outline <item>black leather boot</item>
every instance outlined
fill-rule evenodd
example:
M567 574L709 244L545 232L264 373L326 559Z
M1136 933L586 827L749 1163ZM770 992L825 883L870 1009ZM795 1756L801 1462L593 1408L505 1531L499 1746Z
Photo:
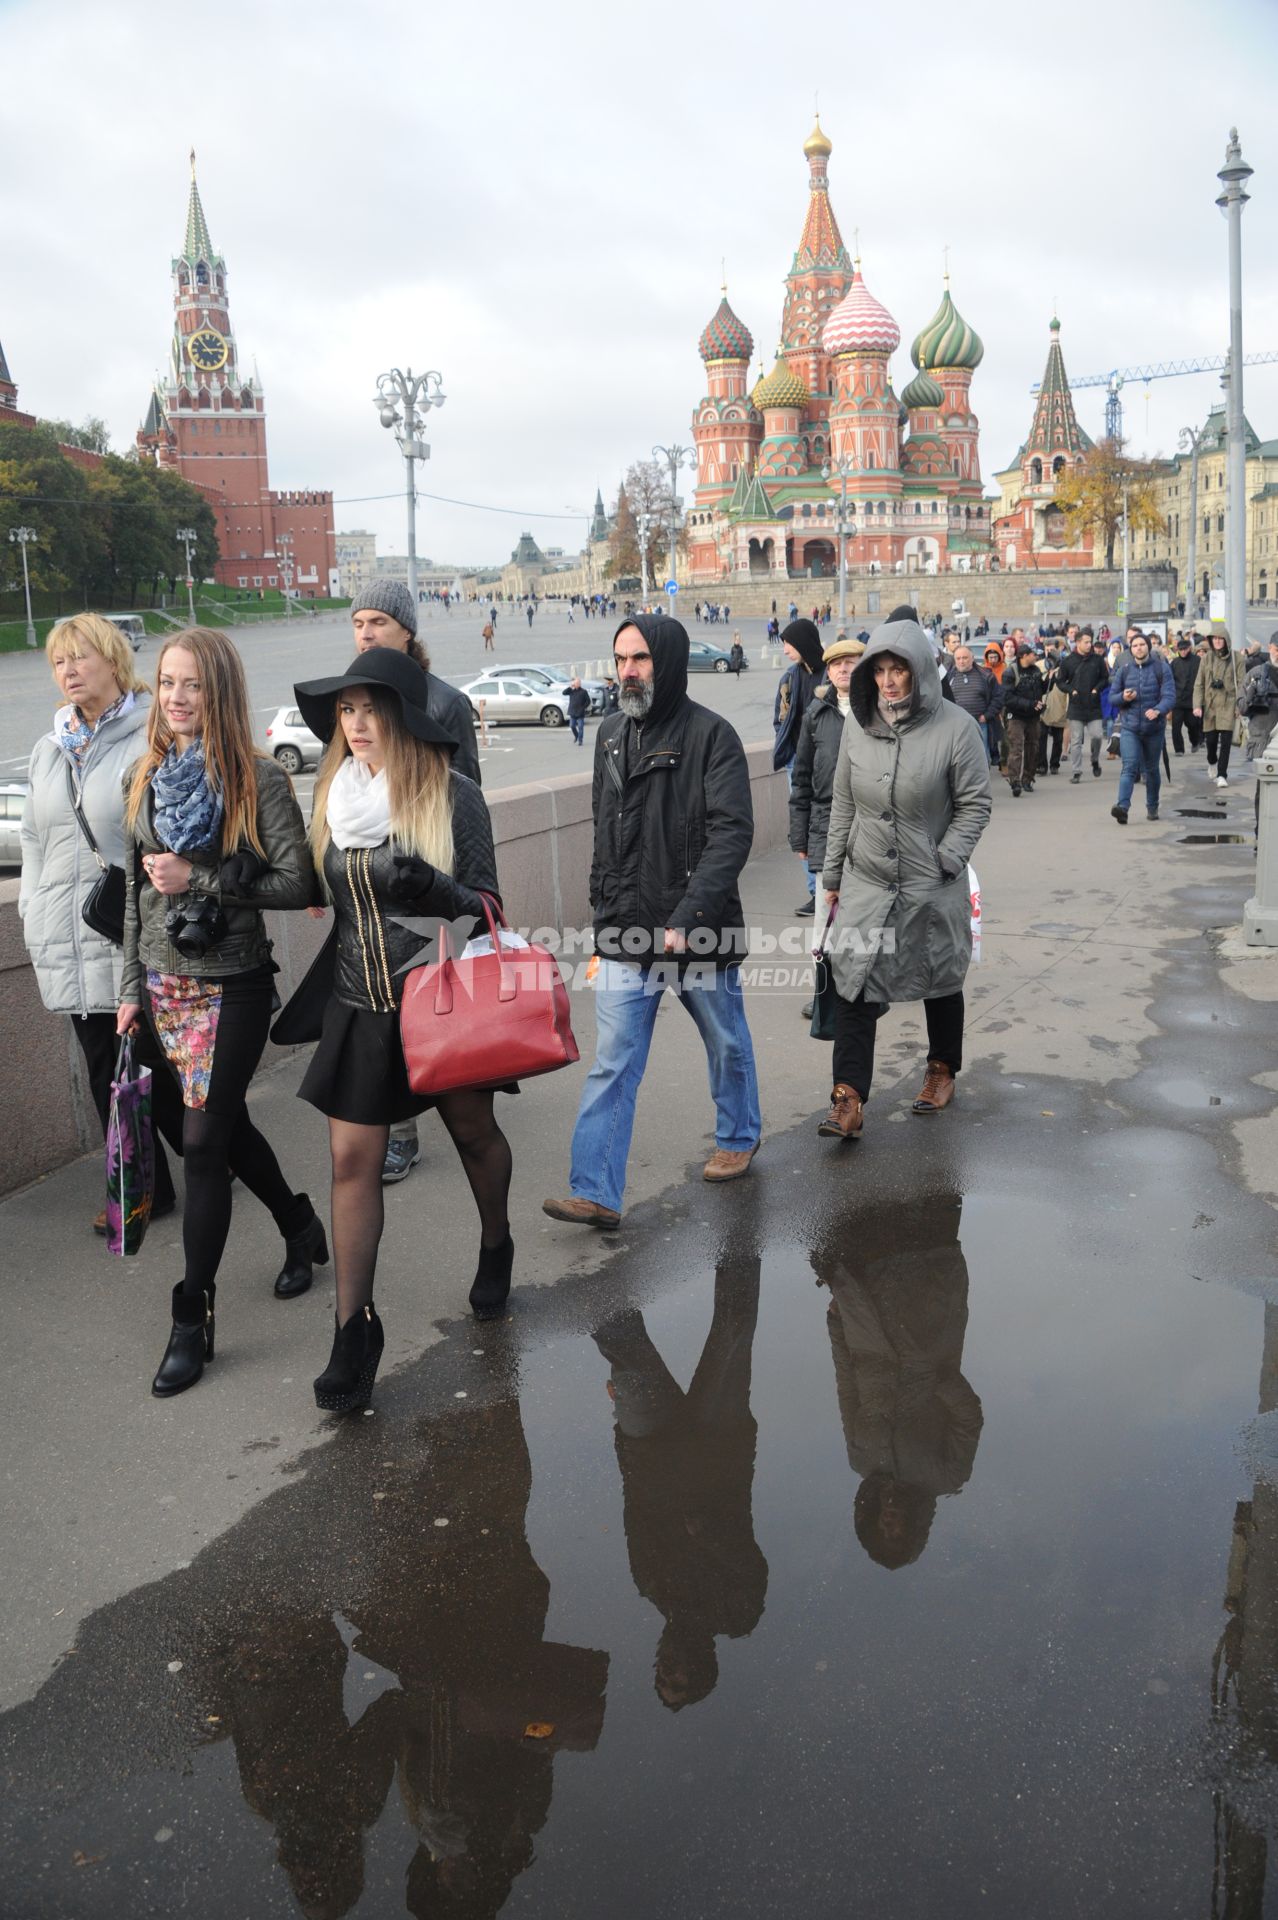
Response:
M481 1246L477 1272L469 1294L469 1301L476 1320L488 1320L500 1317L504 1312L510 1290L514 1251L513 1241L508 1231L504 1241L494 1249Z
M384 1345L384 1330L372 1302L351 1316L344 1326L335 1320L335 1339L327 1368L314 1382L315 1401L321 1411L343 1413L359 1410L368 1405Z
M169 1397L190 1388L201 1378L206 1362L212 1359L214 1352L215 1317L212 1292L186 1293L180 1283L172 1290L172 1328L166 1350L152 1384L152 1393L158 1397Z
M309 1289L312 1283L314 1265L324 1266L328 1263L329 1253L324 1226L311 1208L309 1220L297 1233L285 1237L285 1260L274 1284L275 1296L282 1299L297 1297Z

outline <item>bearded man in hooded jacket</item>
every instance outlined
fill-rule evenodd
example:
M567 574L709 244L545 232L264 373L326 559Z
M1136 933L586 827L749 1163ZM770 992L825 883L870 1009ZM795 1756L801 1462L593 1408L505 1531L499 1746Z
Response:
M583 1092L573 1138L569 1198L545 1200L543 1210L557 1220L606 1228L618 1226L637 1096L662 993L671 989L696 1025L705 1047L716 1116L716 1148L702 1172L713 1183L747 1174L762 1135L756 1068L739 982L746 941L738 881L754 840L750 779L744 748L731 723L687 697L689 640L682 624L663 615L639 615L623 623L613 639L620 689L620 711L601 720L596 736L593 784L594 850L590 886L596 954L597 1051Z

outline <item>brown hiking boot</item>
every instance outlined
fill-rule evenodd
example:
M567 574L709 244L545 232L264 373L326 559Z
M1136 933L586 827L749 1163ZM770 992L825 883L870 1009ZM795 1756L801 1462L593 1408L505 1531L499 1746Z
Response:
M721 1183L739 1179L749 1172L752 1160L758 1149L758 1143L749 1149L740 1151L716 1149L703 1168L703 1179L708 1182Z
M925 1114L939 1112L948 1106L953 1099L956 1086L955 1076L944 1062L929 1059L924 1084L912 1107L914 1114Z
M818 1133L823 1136L856 1139L861 1136L863 1121L863 1103L859 1094L848 1085L841 1083L833 1087L830 1110L818 1127Z
M604 1229L614 1229L620 1225L620 1214L586 1198L571 1196L564 1200L549 1198L543 1201L543 1212L552 1218L569 1223L586 1225Z

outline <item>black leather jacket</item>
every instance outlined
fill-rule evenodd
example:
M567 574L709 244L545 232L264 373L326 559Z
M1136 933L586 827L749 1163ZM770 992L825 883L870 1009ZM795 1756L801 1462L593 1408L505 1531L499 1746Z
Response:
M475 738L474 711L468 696L441 679L433 672L427 672L427 711L458 743L452 763L454 769L478 786L482 784L480 768Z
M454 876L438 873L427 896L409 905L391 899L388 889L395 876L394 857L400 850L392 839L374 848L342 851L330 843L325 856L324 874L336 917L336 951L332 994L345 1004L382 1013L396 1011L402 998L407 970L424 957L435 958L438 950L429 932L404 926L403 920L478 921L482 930L483 915L479 892L499 895L489 812L478 787L454 770L451 785L454 846Z

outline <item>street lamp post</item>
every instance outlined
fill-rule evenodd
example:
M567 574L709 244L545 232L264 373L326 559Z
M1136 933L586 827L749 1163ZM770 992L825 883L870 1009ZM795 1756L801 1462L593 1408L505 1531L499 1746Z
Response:
M846 540L847 490L848 480L855 470L850 458L844 454L837 462L825 464L821 470L823 479L828 485L833 477L838 477L840 484L838 522L839 556L838 620L840 629L844 628L846 621Z
M1231 129L1223 168L1217 173L1223 189L1216 202L1227 219L1230 317L1229 380L1227 399L1228 541L1228 626L1232 646L1245 649L1247 597L1246 566L1246 528L1241 266L1241 213L1249 197L1244 188L1253 171L1242 159L1237 128Z
M277 535L276 544L280 550L279 569L283 580L286 606L286 616L291 616L292 604L292 589L294 574L292 551L294 536L290 531Z
M641 560L641 599L646 605L649 595L648 554L653 516L646 510L641 510L636 517L636 528Z
M678 497L678 475L682 464L696 460L694 450L673 442L669 447L654 445L652 450L654 457L664 460L668 465L670 477L669 514L669 579L677 580L678 515L680 504Z
M1122 611L1125 622L1129 622L1131 617L1129 589L1129 481L1125 473L1122 482L1122 493L1123 507L1121 525L1123 545L1123 584Z
M1189 525L1188 532L1187 566L1188 584L1186 596L1186 616L1192 621L1196 615L1197 589L1196 585L1198 478L1202 430L1184 426L1179 433L1179 443L1182 450L1189 448L1191 452Z
M189 626L194 627L196 623L193 596L193 584L192 555L198 540L197 530L189 527L177 529L176 540L184 546L186 567L185 580L188 594Z
M9 542L19 545L22 561L26 617L26 646L35 649L38 643L33 619L27 549L29 544L38 538L36 530L25 525L9 529Z
M441 392L442 376L433 370L414 376L410 368L405 371L395 368L377 377L378 393L372 402L379 410L380 423L387 429L397 429L396 440L406 464L407 556L408 587L415 607L418 599L418 583L416 547L414 462L428 460L431 450L423 437L426 417L431 407L443 406L446 396Z

